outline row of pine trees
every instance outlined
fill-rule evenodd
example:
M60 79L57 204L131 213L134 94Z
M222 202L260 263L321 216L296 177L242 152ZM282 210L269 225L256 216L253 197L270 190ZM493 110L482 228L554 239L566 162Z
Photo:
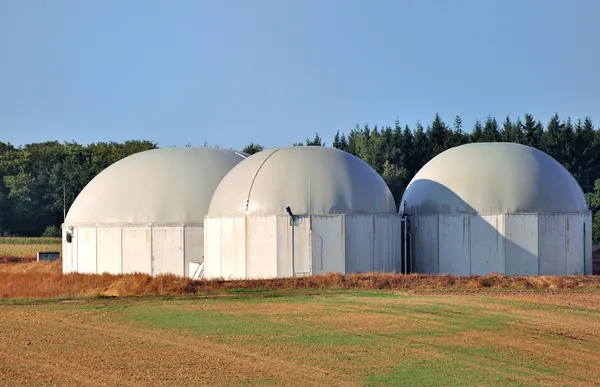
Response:
M594 180L600 179L600 130L596 129L591 118L573 121L569 118L561 119L558 114L553 115L546 125L529 114L514 120L507 116L501 124L494 118L489 115L484 122L477 120L469 132L464 130L463 122L460 116L455 117L452 125L447 125L437 113L432 123L425 128L419 121L413 128L396 121L394 126L378 127L371 127L367 124L362 127L358 125L346 133L337 132L333 139L332 146L358 156L376 170L385 179L398 203L406 186L418 171L436 155L450 148L468 143L487 142L514 142L534 147L548 153L572 173L586 193L594 191ZM305 140L306 145L327 145L317 133L314 138ZM244 149L247 153L254 153L264 148L257 144L251 144Z
M355 155L365 161L383 177L398 203L405 188L417 171L436 155L450 148L468 143L483 142L513 142L532 146L549 154L569 170L587 194L590 207L597 208L600 204L600 128L596 128L590 118L574 120L553 115L546 123L536 120L530 113L514 120L507 116L501 123L489 115L484 121L476 121L472 128L465 128L459 115L448 125L437 113L432 122L425 127L419 121L412 127L397 120L393 126L377 127L366 124L335 135L330 144L326 143L318 134L294 145L332 146ZM63 200L67 208L90 180L111 164L134 153L156 148L158 144L148 141L128 141L124 143L97 143L82 145L74 142L60 143L55 141L17 146L0 142L0 235L18 235L22 236L57 235L63 219ZM260 144L250 143L242 150L251 154L264 149ZM595 217L594 236L600 242L600 212Z

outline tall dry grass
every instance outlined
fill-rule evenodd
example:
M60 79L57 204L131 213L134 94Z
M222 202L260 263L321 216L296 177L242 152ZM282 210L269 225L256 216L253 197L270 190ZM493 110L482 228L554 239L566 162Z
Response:
M190 283L191 292L202 292L235 289L270 289L309 288L314 289L327 288L389 290L430 290L453 289L451 290L492 288L501 289L563 289L586 288L600 288L600 276L566 276L562 277L548 276L508 276L493 274L489 276L464 276L409 274L363 273L346 275L336 274L328 274L315 276L294 278L283 278L259 280L235 280L231 281L221 280L194 281Z
M145 274L115 275L104 274L100 275L89 275L76 273L62 274L61 260L53 262L33 262L0 264L0 298L54 298L106 296L153 295L166 295L185 294L190 292L189 280L173 275L166 275L154 277Z
M0 298L55 298L105 296L181 295L238 289L266 289L270 290L293 289L371 289L394 290L459 290L492 288L499 289L555 289L600 288L600 276L536 277L525 277L497 275L460 277L447 275L397 274L372 273L343 275L339 274L330 274L307 277L266 279L262 280L216 280L194 281L173 275L165 275L153 277L145 274L111 275L62 274L60 261L50 262L12 263L0 264Z

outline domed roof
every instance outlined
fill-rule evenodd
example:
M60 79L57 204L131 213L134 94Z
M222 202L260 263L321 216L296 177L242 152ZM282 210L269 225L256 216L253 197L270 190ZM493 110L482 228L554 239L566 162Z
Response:
M208 216L251 216L286 215L285 206L289 206L294 214L393 214L397 212L393 196L383 179L367 164L360 159L346 152L332 148L312 146L308 147L288 147L265 150L251 156L232 169L221 182L215 191L208 212Z
M560 164L547 154L534 148L514 143L475 143L452 148L440 154L428 162L415 176L409 184L403 196L401 208L406 200L405 212L409 214L429 214L476 213L480 214L523 213L587 213L588 209L583 191L571 174Z
M75 200L68 213L65 223L146 223L165 224L202 223L207 212L212 194L221 180L233 167L248 155L231 150L203 147L186 147L184 148L163 148L141 152L127 157L111 165L91 180Z

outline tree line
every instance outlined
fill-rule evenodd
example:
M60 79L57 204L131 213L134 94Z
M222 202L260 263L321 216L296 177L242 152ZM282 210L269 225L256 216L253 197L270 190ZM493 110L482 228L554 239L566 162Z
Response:
M489 115L484 121L477 120L470 131L465 130L461 116L456 116L451 124L445 123L438 113L427 127L418 122L412 127L397 120L393 126L358 126L346 132L337 132L329 145L318 135L292 145L331 146L348 152L362 159L378 172L386 182L398 204L406 186L422 166L444 150L467 143L486 142L513 142L531 146L546 152L569 170L586 193L590 207L597 208L600 204L600 129L595 127L591 118L572 120L555 114L545 124L528 114L513 120L508 115L501 123ZM17 147L0 142L0 234L7 235L35 236L56 234L63 219L63 200L68 208L79 193L92 178L111 164L134 153L156 148L158 144L148 141L128 141L124 143L96 143L85 145L74 143L45 142ZM252 154L265 149L259 143L250 143L242 151ZM594 228L595 240L600 240L600 212L595 215Z
M87 183L105 168L117 161L134 153L156 148L157 144L147 141L128 141L124 143L111 142L82 145L75 142L60 143L56 141L36 143L18 147L0 142L0 236L60 236L60 224L63 220L63 204L68 208Z

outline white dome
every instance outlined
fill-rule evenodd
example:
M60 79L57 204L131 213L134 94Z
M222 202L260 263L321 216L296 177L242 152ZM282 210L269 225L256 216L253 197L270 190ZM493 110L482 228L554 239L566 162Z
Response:
M587 213L588 209L583 191L571 174L555 160L545 153L534 148L514 143L475 143L452 148L440 154L427 163L415 176L409 184L403 196L402 203L406 200L407 207L403 210L409 214L441 214L464 213L490 214L545 213Z
M255 216L286 215L286 206L290 206L294 214L393 214L397 212L393 196L383 179L367 164L360 159L346 152L332 148L313 146L309 147L288 147L265 150L251 156L232 169L219 184L210 203L209 216Z
M246 154L229 150L204 147L186 147L184 148L163 148L141 152L127 157L111 165L91 180L75 200L68 213L65 223L77 224L138 223L171 224L202 223L207 212L212 194L221 180L234 166L245 158Z

